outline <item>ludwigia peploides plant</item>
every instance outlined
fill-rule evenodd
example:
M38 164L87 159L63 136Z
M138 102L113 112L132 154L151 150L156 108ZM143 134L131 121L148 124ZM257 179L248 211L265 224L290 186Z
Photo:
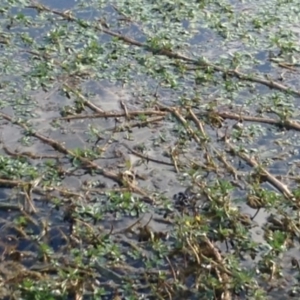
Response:
M300 8L298 0L237 1L131 0L106 1L102 0L70 0L60 1L2 0L0 6L0 299L45 300L58 299L146 299L265 300L299 298L299 277L300 195L299 182L300 155L299 19Z

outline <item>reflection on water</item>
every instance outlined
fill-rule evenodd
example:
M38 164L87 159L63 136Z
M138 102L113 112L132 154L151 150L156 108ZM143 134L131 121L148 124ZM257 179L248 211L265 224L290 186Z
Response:
M155 232L169 230L170 226L161 223L156 220L163 214L158 205L171 210L173 195L185 189L191 182L191 176L214 184L220 177L235 183L232 175L221 163L217 173L200 166L210 161L210 167L222 160L210 151L209 146L197 143L191 138L187 140L188 130L172 115L144 127L145 116L140 111L135 126L128 128L133 118L127 115L128 111L142 110L146 104L150 109L157 110L155 101L159 100L164 104L178 105L178 101L195 101L193 105L195 113L202 117L201 113L209 104L213 108L219 109L219 103L224 104L224 109L249 114L256 114L263 102L247 99L255 95L264 95L270 92L268 88L255 83L249 90L247 83L218 72L213 73L212 68L197 66L197 79L191 70L181 77L181 71L170 64L170 59L149 52L146 57L142 57L144 48L140 52L127 44L121 45L123 53L132 51L136 56L130 57L128 62L125 54L118 62L114 56L117 47L112 44L101 49L105 55L104 67L100 64L95 67L95 73L105 72L104 80L97 78L90 81L83 79L78 75L77 81L82 95L66 95L60 92L60 87L68 81L64 76L56 78L58 71L53 76L57 82L47 89L34 91L25 91L31 96L24 103L20 98L18 103L29 110L28 101L36 102L28 118L32 127L45 137L57 141L72 151L74 155L65 155L64 159L55 158L64 169L59 169L61 187L77 190L96 178L101 189L114 187L114 183L103 176L103 170L116 171L119 176L135 171L133 178L140 176L137 185L147 194L164 194L165 198L158 204L146 206L148 212L143 220L143 226L153 216L153 220L149 223ZM265 131L251 132L249 121L240 132L233 128L234 121L225 123L221 119L219 128L215 128L203 115L203 129L210 139L210 143L222 152L226 146L223 139L218 139L218 132L227 134L227 128L235 144L243 146L248 154L255 159L259 156L259 163L283 175L293 157L287 155L283 161L276 160L283 149L275 141L282 129L271 125L264 126ZM201 55L216 62L222 55L226 63L246 47L251 53L247 57L246 63L234 65L237 70L241 69L247 74L252 70L264 73L274 70L275 75L280 72L268 60L267 54L264 49L253 49L240 38L226 44L226 38L209 28L196 30L190 46L182 49L195 57ZM54 253L67 244L66 237L70 236L70 225L63 222L62 211L55 211L52 215L51 206L36 204L43 216L53 224L40 241L49 245ZM26 147L18 141L25 133L7 121L1 128L6 146L15 151L25 150L41 154L56 154L58 149L33 138ZM86 98L102 112L124 111L125 118L81 118L65 121L60 119L64 108L80 103L81 98ZM16 250L34 252L41 250L34 241L30 244L30 239L20 235L16 228L8 226L20 221L20 214L14 211L6 212L0 210L0 217L6 220L1 223L2 240L6 236L17 236L19 240ZM96 226L100 233L91 237L95 239L101 234L107 234L111 228L118 230L129 227L136 219L136 215L121 211L120 215L108 212ZM102 170L95 172L78 161L75 152L88 149L97 149L97 158L90 159L101 166ZM26 236L34 238L42 234L44 229L40 216L36 216L37 221L22 226ZM255 219L259 227L252 229L254 240L265 244L261 229L269 212L262 209ZM250 166L240 162L240 158L225 151L222 155L240 171L251 173ZM59 66L54 64L54 68L65 71L65 64L70 59L75 67L83 53L63 52L65 56ZM76 1L43 1L43 3L51 7L64 10L72 8ZM85 191L81 204L73 195L67 200L76 204L83 209L91 209L91 195ZM45 65L36 63L44 60L37 56L18 72L21 76L34 65L41 73ZM119 30L132 36L142 32L137 25L127 25ZM10 115L17 111L18 105L13 106L8 100L4 111ZM239 191L238 197L245 202L246 193L251 190L246 184ZM174 75L174 90L169 87L161 74L168 76ZM117 75L122 79L116 80L119 84L108 84L107 74ZM91 7L81 15L91 20L95 17ZM255 211L251 209L244 203L240 207L243 212L253 215ZM141 150L144 159L128 150L137 146ZM142 266L139 261L131 257L129 261L132 267L138 268ZM6 198L12 190L0 190L0 198ZM84 106L81 113L90 116L93 110ZM125 244L137 240L137 235L121 241ZM182 179L176 172L177 161L182 169ZM43 158L32 163L39 167L43 167ZM150 157L170 164L161 164L150 160ZM131 79L132 83L123 80L130 72ZM105 208L109 201L105 198L100 208ZM251 55L259 61L251 66ZM82 49L86 40L80 42L76 46ZM99 141L99 149L95 147L95 136ZM260 187L271 190L270 183ZM50 180L52 175L47 173L42 175ZM82 246L78 243L74 248L78 250ZM229 23L219 28L224 31ZM113 11L109 8L104 11L108 14ZM236 184L232 195L239 189ZM297 100L285 98L284 102ZM89 157L90 153L84 152L85 157ZM153 76L148 75L153 68ZM289 138L289 134L285 134L283 138ZM231 85L236 84L236 91ZM97 31L96 37L102 35ZM290 148L296 148L296 143ZM92 131L97 132L93 137ZM137 69L142 65L144 69ZM64 198L63 193L59 197Z
M39 2L50 7L54 9L60 9L58 10L65 9L70 9L74 7L78 1L74 0L66 0L62 1L58 0L41 0Z

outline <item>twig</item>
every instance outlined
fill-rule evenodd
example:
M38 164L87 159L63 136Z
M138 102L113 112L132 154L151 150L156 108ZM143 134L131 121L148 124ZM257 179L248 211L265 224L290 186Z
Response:
M213 255L217 263L221 268L218 268L220 272L222 278L222 282L224 291L223 292L222 299L227 300L231 300L232 298L229 285L230 281L229 272L225 266L225 264L221 255L217 249L209 239L205 236L203 236L203 239L210 251Z
M147 161L155 162L156 163L165 165L169 166L173 166L173 163L164 161L163 160L159 160L148 156L149 155L143 155L143 154L139 152L134 150L125 143L121 143L120 145L122 145L133 154L141 158L146 160Z
M269 124L278 126L282 126L288 129L300 130L300 123L294 120L278 120L270 118L260 117L242 115L228 112L216 112L220 117L230 119L247 121L252 122L256 122Z
M70 92L74 93L82 102L84 105L88 107L95 112L100 113L104 113L104 111L88 100L77 90L74 89L67 84L65 82L64 87L64 89L67 89L69 93Z
M124 101L122 100L120 100L120 105L122 109L123 109L125 114L125 117L128 121L130 118L130 116L126 105Z
M200 139L190 126L186 120L181 114L178 109L179 108L174 107L170 107L163 105L159 103L158 104L158 105L160 108L170 112L171 113L184 125L187 132L193 137L196 142L200 145L202 144Z
M288 189L289 188L285 185L274 176L265 169L258 164L256 160L250 157L245 153L240 151L237 151L229 141L225 141L228 146L231 152L232 152L248 163L251 166L255 168L260 168L261 172L266 176L267 181L275 187L287 198L293 200L294 198L292 192Z
M76 115L63 117L57 118L60 120L68 120L66 121L81 119L86 119L105 118L113 118L124 117L126 116L125 112L108 112L102 111L104 112L87 115ZM168 113L161 111L152 110L148 111L128 111L128 117L143 115L147 116L148 115L153 115L164 116Z

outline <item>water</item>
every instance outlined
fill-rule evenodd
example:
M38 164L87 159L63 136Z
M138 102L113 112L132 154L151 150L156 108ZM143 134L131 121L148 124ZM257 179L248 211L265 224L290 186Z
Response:
M165 207L172 206L173 195L186 189L191 180L188 163L192 160L197 163L205 162L206 149L191 141L185 141L184 148L181 144L187 134L173 117L167 116L164 120L147 127L134 126L131 130L118 132L115 126L126 126L131 120L112 118L78 119L67 122L60 120L62 111L79 103L84 98L105 112L120 112L125 106L128 111L150 109L155 110L154 102L158 100L165 105L174 105L182 101L189 101L196 114L200 115L206 107L216 105L216 109L255 116L271 108L276 110L265 114L276 119L280 113L298 115L298 97L286 95L261 84L244 81L201 67L196 72L181 70L170 63L170 59L162 55L156 55L141 48L124 43L115 43L111 37L98 31L84 30L70 22L57 21L57 25L52 25L53 13L40 20L35 28L22 29L22 23L14 29L17 47L12 46L9 51L3 45L2 52L9 68L4 77L9 83L2 89L1 112L29 121L33 128L46 137L60 142L68 149L75 151L79 148L91 148L97 137L101 137L98 147L107 149L102 158L95 161L107 170L121 172L128 168L138 174L144 176L147 180L138 180L138 185L148 196L163 194L165 199L157 205L146 205L147 211L142 226L153 215L150 225L154 231L168 231L171 226L155 221L163 216ZM115 8L109 2L102 10L93 8L94 3L85 3L86 9L75 14L89 22L99 17L110 24L109 30L127 35L141 43L147 40L152 46L164 39L167 48L169 40L176 52L194 58L204 57L214 63L223 62L226 66L247 74L254 72L263 78L271 78L298 90L298 71L296 63L293 70L282 68L269 60L270 50L286 64L298 60L298 52L287 49L285 35L298 48L297 8L287 13L288 6L275 1L243 3L232 1L218 6L213 3L200 10L195 9L196 3L190 3L188 16L182 10L177 17L172 15L172 6L162 9L158 2L152 12L153 20L147 16L148 2L132 3L132 7L124 7L122 17L130 16L133 20L117 23L119 16L117 10L125 4L121 0ZM236 121L227 121L227 126L234 145L241 146L250 151L253 156L275 175L287 175L293 167L296 174L298 170L293 163L297 158L298 132L253 122L244 122L244 129L240 132L232 127ZM2 139L8 149L36 153L43 155L58 155L51 147L33 138L28 142L23 130L7 121L1 120ZM79 166L75 160L66 164L66 159L57 158L66 173L60 179L61 187L80 193L84 182L98 181L110 189L116 184L100 173L95 176ZM63 234L68 235L70 226L63 221L63 211L49 213L50 206L40 206L41 211L53 225L50 235L54 237L50 242L54 252L58 251ZM106 234L113 224L115 230L129 227L138 217L125 214L109 215L99 224ZM253 240L265 245L262 228L269 214L266 210L261 210L255 220L259 226L252 230ZM217 136L226 133L225 125L220 128L204 125L205 132L210 136L212 145L220 151L224 149L225 144L217 140ZM59 63L46 65L37 57L32 60L32 54L23 54L32 48L36 52L47 50ZM43 1L45 5L60 11L72 10L78 1ZM171 163L175 158L183 167L184 176L177 175L175 167L147 161L147 157ZM227 160L240 171L247 173L253 171L246 163L241 170L241 160L225 152ZM143 146L145 159L141 160L124 146L112 141L119 141L133 148L138 145ZM45 30L55 32L56 26L63 37L63 44L58 33L57 44L46 42L50 34L44 35ZM232 199L239 198L244 202L250 187L233 191ZM36 40L34 46L27 44L17 34L21 32L26 32ZM207 180L203 172L199 172L199 177L210 182L216 181L216 173L210 172ZM221 178L233 181L233 177L221 166ZM43 159L32 159L31 163L42 171ZM11 193L11 189L1 188L1 199L5 200ZM256 212L243 203L240 210L251 215ZM272 24L264 31L259 27L258 21ZM70 90L69 96L63 93L61 88L67 85ZM297 184L286 179L285 183L292 189ZM26 12L35 20L37 16L33 9ZM51 199L63 197L58 193L49 193ZM82 114L92 114L91 109L85 106ZM277 3L281 16L272 7L272 3ZM277 33L281 38L276 44L273 38ZM81 205L87 198L73 200ZM46 176L56 178L56 170ZM21 250L29 246L20 241ZM82 95L73 93L79 87ZM11 212L10 219L14 220L16 215ZM36 195L40 201L46 196ZM7 67L1 62L2 71ZM265 189L274 189L270 184ZM212 160L218 161L213 153ZM145 118L141 112L140 121ZM283 153L284 159L277 159ZM280 54L280 48L286 50ZM91 131L98 131L94 136ZM272 13L276 21L272 20Z

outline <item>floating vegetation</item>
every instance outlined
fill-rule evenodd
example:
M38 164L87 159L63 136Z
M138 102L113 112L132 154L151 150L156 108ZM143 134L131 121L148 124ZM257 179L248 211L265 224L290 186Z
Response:
M299 296L299 234L300 230L299 147L299 27L300 8L297 1L268 0L264 2L155 0L85 1L60 1L3 0L0 10L0 131L0 299L175 299L206 299L210 300L253 299L285 299Z

